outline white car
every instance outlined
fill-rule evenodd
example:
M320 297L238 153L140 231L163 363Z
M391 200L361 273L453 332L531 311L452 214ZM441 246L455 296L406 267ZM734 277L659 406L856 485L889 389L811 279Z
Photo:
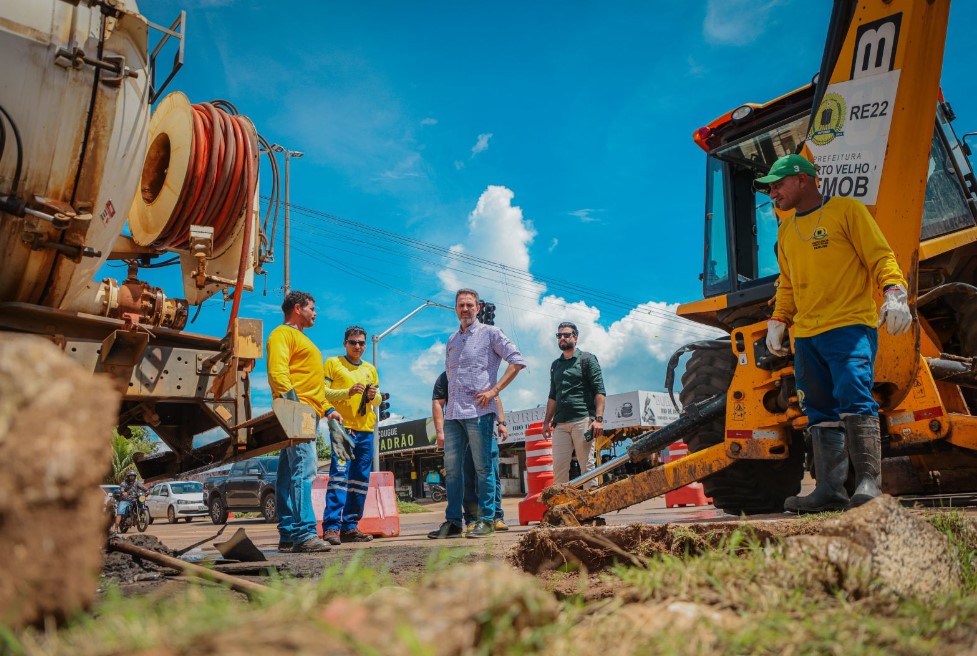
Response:
M151 490L147 500L150 515L153 519L166 517L170 523L175 523L181 518L190 523L193 517L206 517L209 512L203 498L203 484L196 481L171 481L155 485Z

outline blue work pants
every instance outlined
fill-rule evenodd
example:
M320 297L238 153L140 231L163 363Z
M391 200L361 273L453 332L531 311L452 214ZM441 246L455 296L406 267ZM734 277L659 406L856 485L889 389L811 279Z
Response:
M878 406L872 394L874 379L874 366L878 345L877 328L861 325L853 325L833 329L812 337L795 338L795 372L801 407L808 418L809 426L840 426L844 417L851 415L877 416Z
M374 436L373 432L346 430L354 443L353 454L355 459L348 461L342 461L333 456L331 463L323 519L323 530L332 530L351 531L356 529L359 521L362 517L369 486L369 482L372 466Z

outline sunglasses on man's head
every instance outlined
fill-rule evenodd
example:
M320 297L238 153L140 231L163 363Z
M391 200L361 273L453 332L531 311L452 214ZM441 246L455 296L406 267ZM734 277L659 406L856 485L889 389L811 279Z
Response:
M347 340L347 343L351 345L358 346L365 346L366 342L365 340Z
M574 336L573 333L564 333L560 332L562 333L556 333L556 337L559 338L571 338Z

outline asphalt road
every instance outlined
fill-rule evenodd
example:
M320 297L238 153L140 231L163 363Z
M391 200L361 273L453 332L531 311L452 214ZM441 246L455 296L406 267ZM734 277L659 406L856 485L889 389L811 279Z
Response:
M369 543L341 545L333 550L351 550L358 549L381 550L370 555L382 558L384 549L429 547L433 550L442 547L510 547L535 525L518 526L518 498L504 498L503 507L510 531L496 533L493 537L478 539L429 540L426 534L440 525L444 518L445 502L428 504L429 512L400 515L400 535L396 537L378 538ZM278 535L276 525L266 523L261 518L230 519L224 532L219 538L209 540L220 528L206 518L196 518L189 524L182 521L171 525L164 519L155 521L146 532L154 535L170 548L179 550L206 539L199 549L202 556L215 556L219 554L212 544L228 539L239 528L243 528L253 543L268 555L277 555ZM666 509L663 496L605 516L608 525L623 525L635 523L699 522L733 518L711 506Z

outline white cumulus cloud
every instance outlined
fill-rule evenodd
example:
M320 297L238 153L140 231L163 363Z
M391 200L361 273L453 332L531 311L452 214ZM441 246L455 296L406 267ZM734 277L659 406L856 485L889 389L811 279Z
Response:
M559 354L553 333L561 321L574 321L580 332L580 348L596 354L602 366L608 393L661 389L666 363L673 352L686 343L718 335L718 331L675 316L675 305L651 299L634 307L624 317L612 322L602 321L601 309L579 298L571 298L552 292L532 275L529 248L537 233L519 206L513 204L515 193L503 186L488 186L468 218L468 233L462 243L454 245L439 274L444 289L452 292L460 287L471 287L497 305L496 322L518 346L529 364L502 396L508 407L514 410L530 408L547 402L549 365ZM414 359L411 370L422 379L432 381L443 369L444 343L439 340ZM509 268L474 267L465 256L474 256Z

